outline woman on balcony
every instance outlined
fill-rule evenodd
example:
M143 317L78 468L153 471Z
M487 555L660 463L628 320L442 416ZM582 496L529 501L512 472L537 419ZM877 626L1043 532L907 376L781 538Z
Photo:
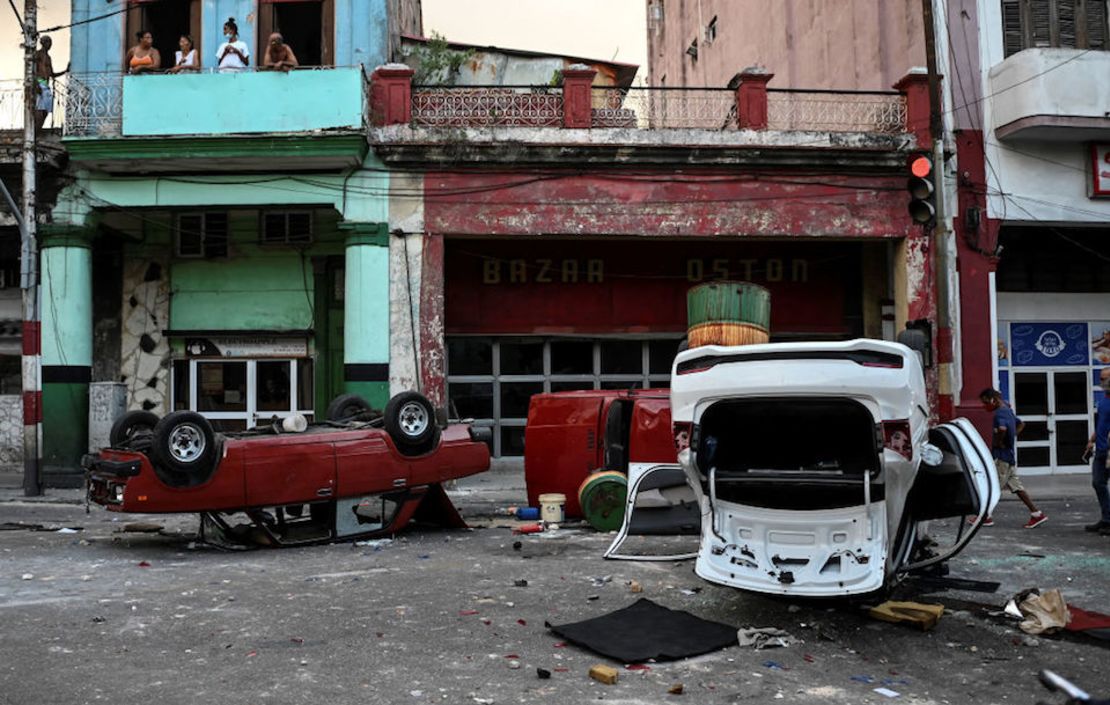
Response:
M169 73L177 73L185 71L199 71L199 65L197 55L193 41L190 35L182 34L179 39L179 50L175 52L175 65L168 70Z
M125 71L132 74L137 74L161 70L161 59L159 51L153 47L153 37L151 32L143 30L136 33L138 44L129 49L125 61Z
M250 57L248 45L239 39L237 25L234 18L229 18L222 29L227 40L217 49L217 57L220 72L235 72L243 70L248 66Z

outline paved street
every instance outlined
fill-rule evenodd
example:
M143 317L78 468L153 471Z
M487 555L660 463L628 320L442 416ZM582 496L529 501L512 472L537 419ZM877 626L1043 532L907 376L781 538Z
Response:
M1110 612L1110 540L1081 531L1094 502L1081 478L1032 479L1027 483L1052 520L1034 531L1024 531L1022 506L1008 499L996 513L996 521L952 567L955 576L1003 582L998 594L944 593L917 599L944 603L950 610L931 633L873 621L852 605L780 601L709 585L692 574L692 563L608 562L599 558L610 537L583 530L561 530L554 536L516 537L493 509L524 498L519 471L509 466L455 487L454 496L475 527L469 531L411 531L382 546L337 545L290 550L218 551L194 544L195 517L118 517L95 507L87 515L76 491L54 491L28 502L16 489L0 490L0 521L82 529L76 533L19 529L0 532L3 568L0 572L0 702L16 705L43 703L357 703L672 702L886 702L874 689L886 686L907 703L1033 703L1041 694L1034 674L1049 667L1096 691L1105 686L1110 650L1096 642L1067 637L1027 637L1004 619L988 616L1013 592L1026 587L1061 587L1070 603ZM619 683L608 687L588 679L588 668L606 660L559 641L543 626L595 616L633 603L632 579L643 585L643 597L735 626L778 626L805 641L801 646L760 652L734 647L690 660L650 665L650 670L621 670ZM166 527L160 534L122 533L124 522L154 520ZM537 679L537 666L553 671L550 681ZM684 695L667 694L675 683L683 683ZM597 586L592 577L612 576Z

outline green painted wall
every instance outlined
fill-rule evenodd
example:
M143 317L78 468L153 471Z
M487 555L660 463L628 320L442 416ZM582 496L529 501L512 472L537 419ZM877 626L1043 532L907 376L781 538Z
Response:
M356 394L362 397L375 409L383 410L389 399L389 382L359 382L347 381L345 384L345 392Z
M42 311L42 365L87 366L92 365L92 318L91 251L86 247L47 247L41 251Z
M374 363L387 363L389 359L389 254L388 246L372 245L353 245L346 247L344 357L345 364Z
M80 461L88 446L88 385L80 383L44 383L43 388L43 464L46 471L51 474L68 475L79 478ZM60 486L55 482L48 482L52 486Z

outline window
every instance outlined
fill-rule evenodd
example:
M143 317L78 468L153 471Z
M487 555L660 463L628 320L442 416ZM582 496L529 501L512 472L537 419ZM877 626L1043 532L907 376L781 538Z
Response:
M228 218L226 213L187 213L178 215L176 224L175 251L176 256L184 258L226 258L228 254Z
M695 38L688 47L685 53L690 56L692 61L696 63L698 56L698 42Z
M447 339L448 394L450 415L475 419L477 424L492 427L494 456L522 455L524 429L531 396L538 393L598 389L664 388L669 385L671 364L678 350L679 338L634 339L514 338L460 337Z
M128 5L124 51L135 45L135 34L140 31L151 31L155 47L160 53L162 64L161 69L167 69L174 65L175 52L179 50L178 40L182 34L189 34L193 40L199 62L204 65L204 53L201 49L201 0L129 0Z
M1004 55L1009 56L1027 48L1046 47L1108 50L1107 0L1002 0L1004 43Z
M312 230L313 221L311 212L305 211L296 211L292 212L274 212L264 213L261 231L261 243L265 245L306 245L312 243Z
M705 30L705 43L708 45L714 42L717 36L718 20L717 16L714 16L710 21Z
M189 409L198 411L212 422L214 428L221 431L237 431L268 424L273 417L282 418L296 412L311 418L313 414L313 398L314 366L311 358L288 359L190 359L173 361L172 408L176 410Z
M257 63L261 65L267 48L269 35L274 32L280 33L286 44L292 48L301 66L329 66L334 64L333 39L334 31L334 0L280 0L262 0L259 4L259 21Z

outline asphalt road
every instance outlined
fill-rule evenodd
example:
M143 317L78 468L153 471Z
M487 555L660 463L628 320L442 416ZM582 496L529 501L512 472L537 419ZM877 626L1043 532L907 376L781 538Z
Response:
M789 702L806 703L1033 703L1045 696L1034 676L1048 667L1110 697L1110 645L1071 637L1027 637L1010 621L989 615L1012 593L1027 587L1060 587L1071 604L1110 613L1110 539L1082 532L1094 500L1083 493L1040 500L1052 520L1034 531L1023 530L1024 510L1013 500L999 505L995 527L985 530L952 566L953 575L1003 583L997 594L948 592L916 597L950 609L930 633L871 620L856 605L775 600L708 584L693 575L691 563L606 562L599 557L611 537L577 529L546 536L513 536L508 521L489 512L520 489L482 477L454 494L475 528L468 531L410 531L381 546L336 545L295 549L228 552L199 547L191 539L197 521L191 516L116 516L95 507L89 515L70 492L29 503L11 491L0 500L0 521L81 529L74 533L20 529L0 532L0 702L18 705L109 702L119 705L194 703L514 703L557 702L676 703ZM700 657L632 670L560 641L543 626L593 617L628 605L640 596L734 626L778 626L805 642L785 649L758 652L736 646ZM621 670L617 685L601 685L587 676L590 665L607 662ZM124 522L158 521L165 529L157 534L123 533ZM881 686L899 694L895 699L874 692ZM548 681L537 678L537 667L553 672ZM644 587L641 595L629 591L633 579ZM679 682L684 694L667 694Z

